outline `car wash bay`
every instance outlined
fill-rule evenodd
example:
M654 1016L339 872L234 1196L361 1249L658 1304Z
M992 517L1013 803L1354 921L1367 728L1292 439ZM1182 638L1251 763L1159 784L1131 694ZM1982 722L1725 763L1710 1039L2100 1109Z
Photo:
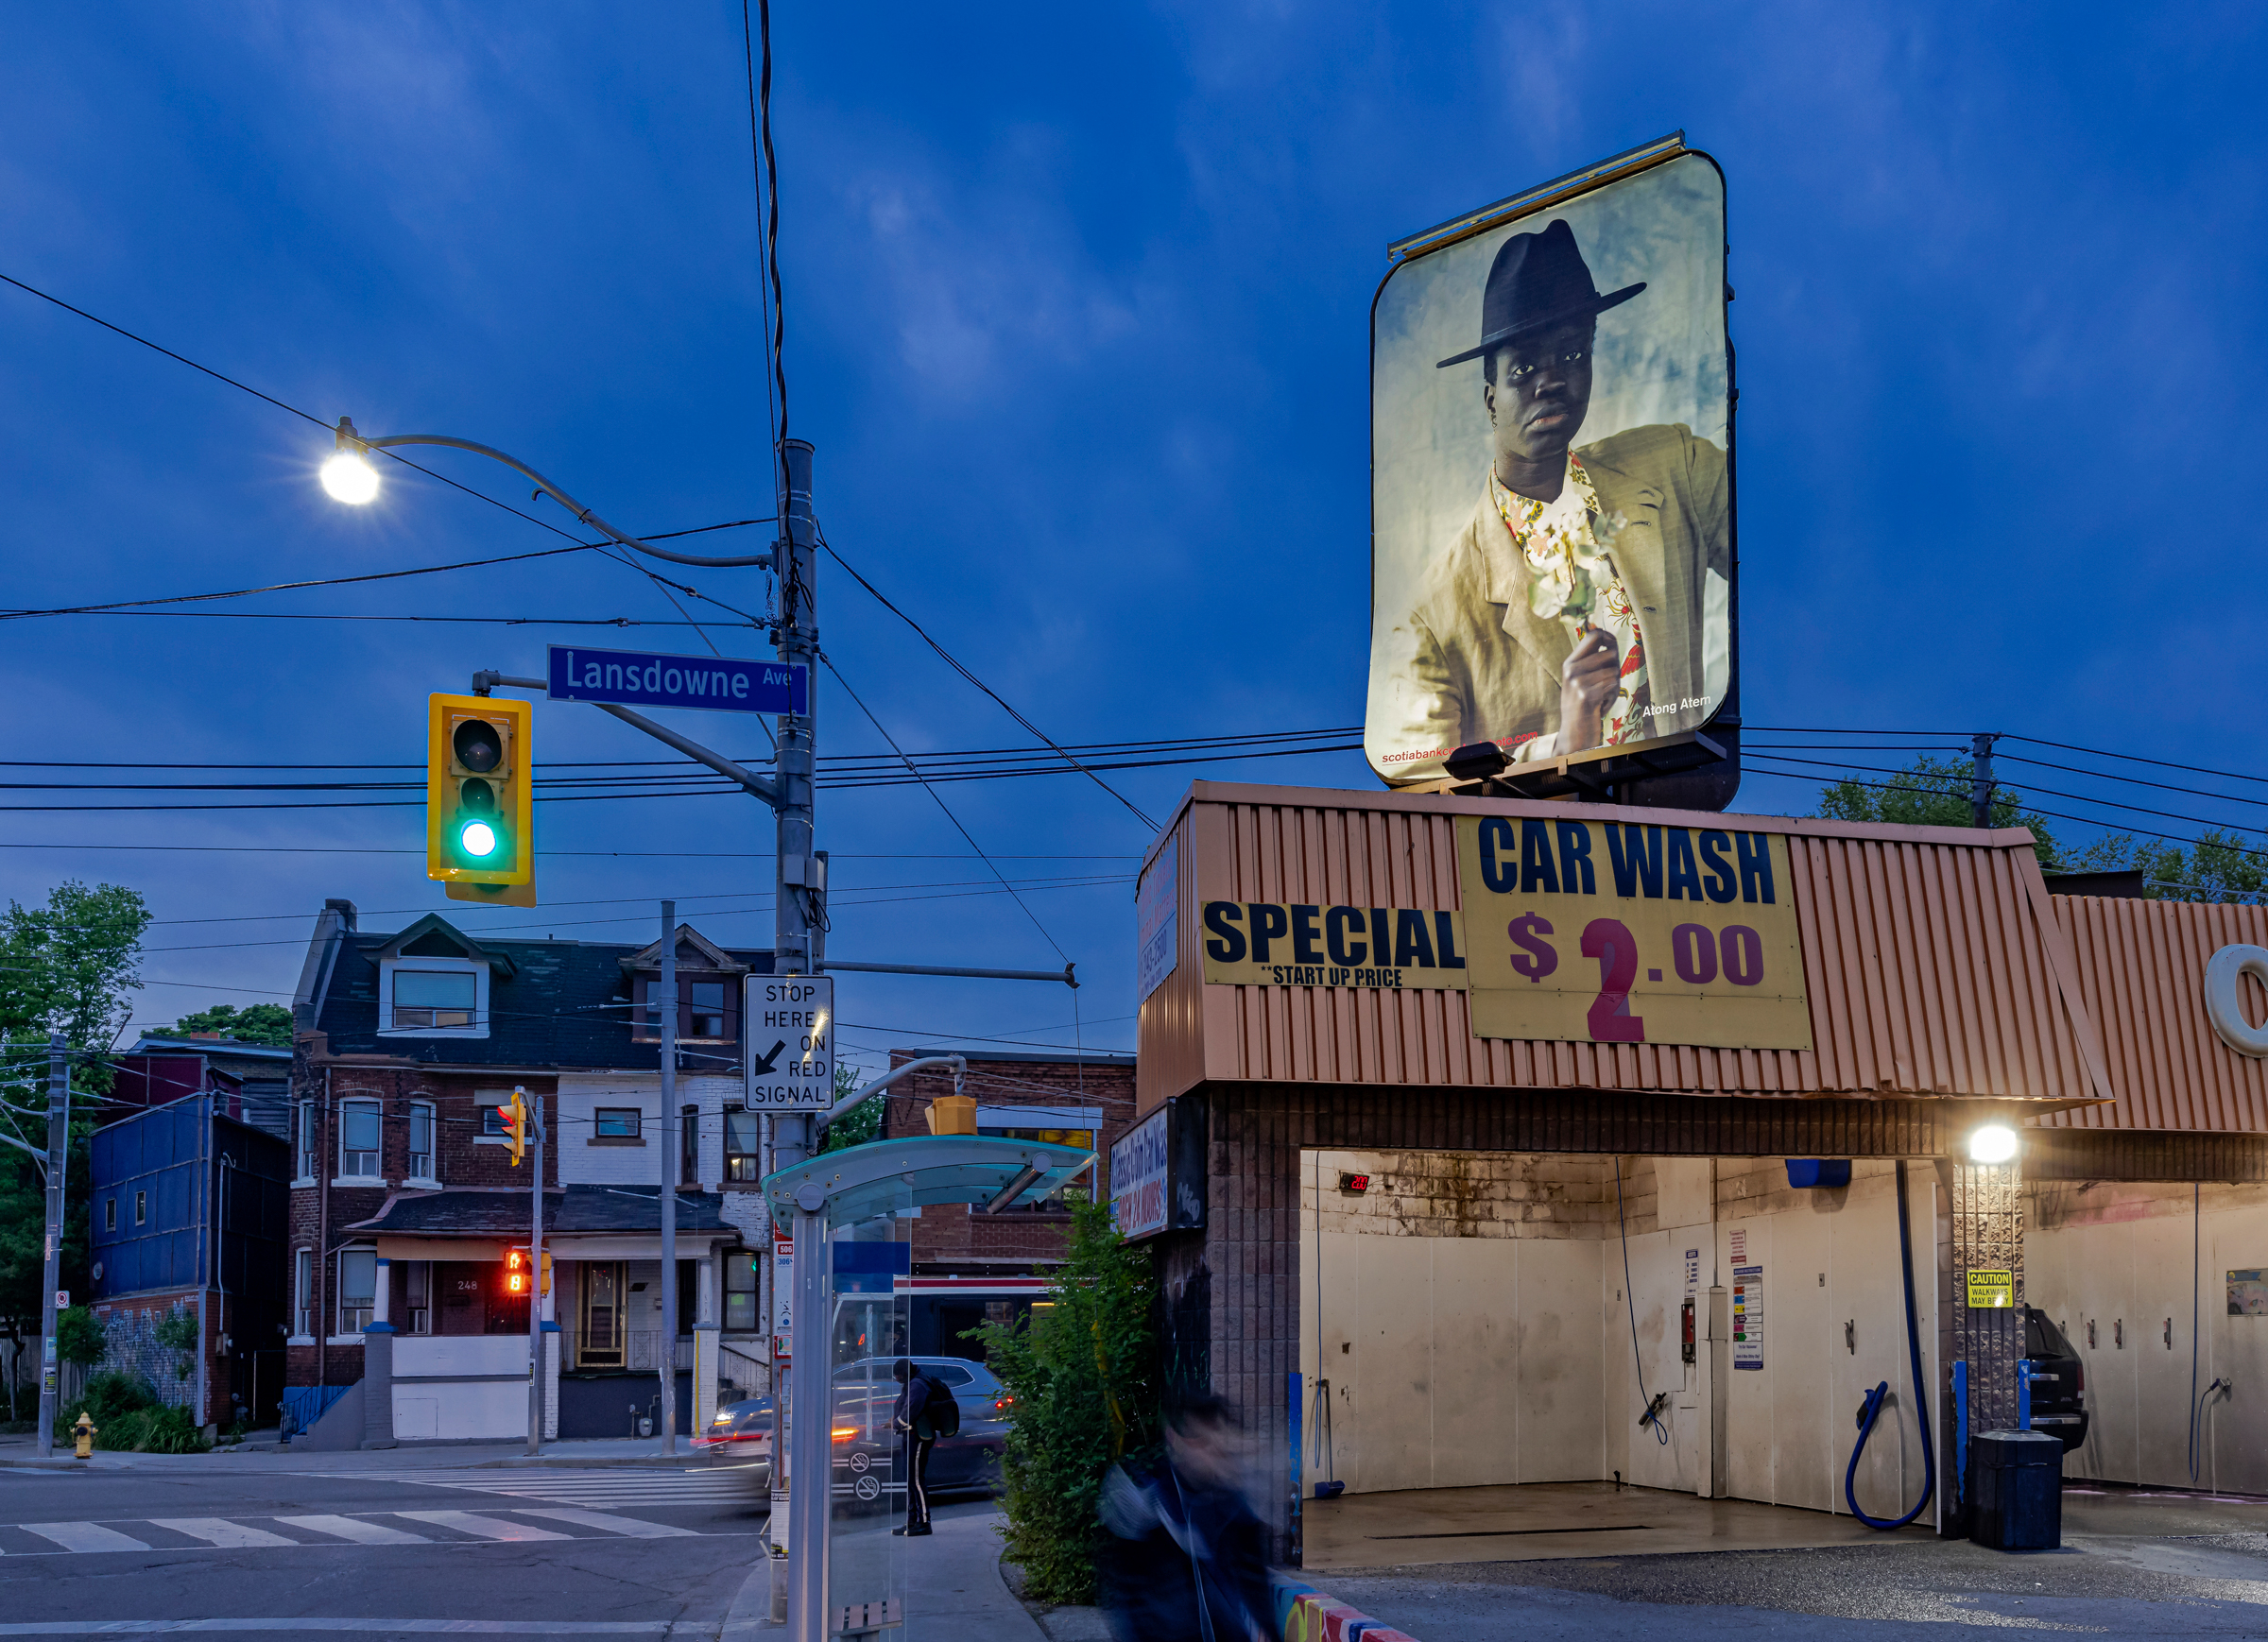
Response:
M1311 1567L1538 1553L1577 1521L1627 1543L1847 1538L1845 1476L1864 1395L1887 1381L1888 1396L1850 1486L1869 1514L1901 1514L1922 1493L1922 1415L1941 1455L1951 1428L1947 1365L1969 1364L1976 1429L2013 1427L2023 1266L2023 1162L1973 1163L1969 1137L2113 1098L2072 958L2025 834L1719 816L1439 795L1360 795L1197 784L1145 864L1143 897L1176 908L1177 952L1141 1006L1140 1104L1203 1124L1204 1180L1170 1186L1205 1203L1205 1223L1159 1233L1171 1372L1229 1395L1266 1453L1285 1457L1276 1527ZM1628 830L1683 828L1698 859L1754 863L1772 904L1669 907L1676 879L1610 900ZM1526 821L1589 828L1595 900L1522 901L1509 860ZM1303 926L1327 939L1425 932L1431 952L1403 939L1397 967L1307 964L1294 943ZM1904 1160L1922 1391L1909 1363L1896 1184ZM1641 949L1626 1003L1605 1000L1613 952L1589 948L1602 926ZM1847 1184L1793 1185L1790 1160L1847 1163ZM1270 968L1251 937L1281 925L1294 965ZM1615 1518L1617 1479L1660 1507ZM1555 936L1560 964L1521 966L1536 933ZM1555 1018L1546 974L1581 994ZM1770 1529L1755 1507L1818 1513ZM1503 990L1507 932L1514 970L1538 984ZM1289 1471L1295 1428L1303 1497L1295 1512ZM1348 1485L1336 1501L1311 1497L1324 1478Z

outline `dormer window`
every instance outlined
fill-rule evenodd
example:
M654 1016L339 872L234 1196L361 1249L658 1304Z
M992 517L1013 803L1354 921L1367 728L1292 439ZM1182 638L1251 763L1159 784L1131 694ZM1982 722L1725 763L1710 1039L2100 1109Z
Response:
M510 979L514 969L507 960L488 952L436 915L428 915L378 949L378 1032L383 1035L488 1037L491 978Z
M399 967L393 973L391 1025L396 1030L410 1028L462 1028L473 1025L477 1004L477 977L469 970L442 971Z

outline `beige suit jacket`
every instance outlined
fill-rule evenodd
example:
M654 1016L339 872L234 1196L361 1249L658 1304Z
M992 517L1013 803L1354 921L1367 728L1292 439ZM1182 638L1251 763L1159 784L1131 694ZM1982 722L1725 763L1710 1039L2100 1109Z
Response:
M1374 768L1393 782L1438 778L1443 757L1460 745L1551 733L1558 728L1560 669L1573 645L1562 619L1534 617L1527 601L1531 573L1485 482L1473 518L1425 570L1408 610L1377 637L1365 747ZM1658 736L1705 722L1703 616L1707 570L1729 573L1728 487L1725 453L1677 424L1637 427L1575 451L1606 513L1621 512L1628 522L1613 542L1610 556L1637 608L1645 645L1651 707L1645 731Z

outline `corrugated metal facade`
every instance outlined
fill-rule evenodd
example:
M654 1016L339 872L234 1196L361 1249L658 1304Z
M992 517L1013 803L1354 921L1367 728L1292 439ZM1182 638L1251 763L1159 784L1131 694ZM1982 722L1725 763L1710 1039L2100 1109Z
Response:
M2218 949L2231 945L2268 946L2268 907L2053 897L2053 911L2073 949L2087 1007L2101 1026L2111 1079L2120 1098L2115 1105L2045 1116L2042 1124L2093 1130L2235 1133L2268 1131L2268 1063L2238 1053L2221 1041L2208 1018L2203 985L2208 962Z
M1790 843L1815 1049L1796 1052L1476 1039L1463 993L1205 985L1198 911L1207 898L1459 908L1453 818L1459 814L1565 816L1564 806L1525 801L1195 783L1164 837L1177 838L1178 964L1141 1008L1139 1079L1142 1110L1209 1081L1648 1091L1745 1096L1966 1096L2070 1103L2109 1098L2101 1050L2081 1006L2076 970L2024 830L1973 831L1586 806L1587 818L1781 833Z

